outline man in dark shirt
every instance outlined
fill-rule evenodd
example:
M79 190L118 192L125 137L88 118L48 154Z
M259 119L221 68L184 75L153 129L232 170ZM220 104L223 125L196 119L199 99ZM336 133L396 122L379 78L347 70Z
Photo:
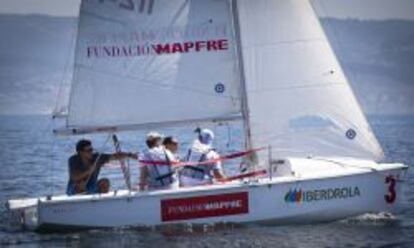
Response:
M102 166L112 160L118 160L128 158L137 159L137 154L120 152L120 153L111 154L99 153L94 152L91 141L82 139L76 144L76 154L70 157L68 161L69 171L69 181L67 187L67 194L71 195L83 193L91 194L98 193L108 193L111 184L107 178L100 179L98 180L99 173Z

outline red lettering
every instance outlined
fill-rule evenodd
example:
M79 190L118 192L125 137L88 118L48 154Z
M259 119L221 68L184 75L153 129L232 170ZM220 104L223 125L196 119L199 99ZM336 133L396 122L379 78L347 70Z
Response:
M172 53L177 53L175 52L183 53L183 51L182 47L180 43L174 43L172 46Z
M186 52L190 52L188 51L192 48L194 48L194 43L192 42L185 42L184 45L184 51Z
M386 202L390 204L394 203L396 199L396 195L397 196L395 187L396 185L396 180L394 176L390 175L385 178L385 183L388 184L388 192L384 197Z
M207 41L207 50L209 51L213 50L217 50L218 49L217 46L217 42L214 40L209 40L211 41Z
M171 43L147 45L139 46L141 45L133 46L90 46L86 47L86 54L88 58L97 57L125 57L147 55L158 55L176 53L182 53L206 51L212 51L229 50L229 45L228 40L224 39L220 40L197 41L193 42L190 41L182 43Z
M249 213L249 201L248 192L239 192L237 193L233 193L214 195L198 196L194 197L170 199L165 199L161 200L161 219L163 222L170 221L213 217L234 215L245 214Z
M229 46L228 45L228 40L223 39L221 40L216 41L218 42L218 50L228 50Z
M170 53L170 44L159 44L155 45L152 45L153 49L157 54Z
M197 52L201 50L202 48L206 46L206 41L196 41L195 44L195 49Z

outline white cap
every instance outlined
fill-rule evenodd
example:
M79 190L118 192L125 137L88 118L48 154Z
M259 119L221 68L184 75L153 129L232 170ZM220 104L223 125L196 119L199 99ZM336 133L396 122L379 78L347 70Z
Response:
M200 132L200 142L203 144L208 145L212 145L214 138L214 132L209 129L202 129Z
M147 140L162 139L162 135L161 134L157 132L152 131L148 133L146 137Z

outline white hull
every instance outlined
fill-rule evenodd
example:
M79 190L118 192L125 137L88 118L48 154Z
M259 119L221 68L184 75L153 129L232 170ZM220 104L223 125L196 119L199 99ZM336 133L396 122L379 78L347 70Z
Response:
M259 222L277 224L330 221L372 212L392 212L400 196L401 183L407 167L400 164L377 164L365 161L358 161L360 167L355 166L354 161L347 161L351 166L336 163L306 159L290 159L288 164L278 169L278 173L286 174L271 178L262 178L254 182L235 182L218 185L147 192L135 192L121 191L100 195L68 196L55 196L48 200L44 198L25 200L9 200L9 208L20 214L22 223L28 228L37 229L50 227L62 229L69 228L92 228L130 226L155 226L167 224L190 223L199 224ZM386 181L387 176L390 180Z

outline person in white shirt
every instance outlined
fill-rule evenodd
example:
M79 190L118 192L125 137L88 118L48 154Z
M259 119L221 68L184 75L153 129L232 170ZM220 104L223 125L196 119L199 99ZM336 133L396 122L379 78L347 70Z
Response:
M140 178L139 187L140 191L147 190L170 189L178 187L178 181L175 172L172 167L171 162L174 161L174 157L171 152L167 150L161 145L162 137L159 133L155 132L150 132L147 136L146 144L149 148L142 152L139 161L144 161L147 163L140 162ZM158 162L164 164L155 164ZM156 162L152 165L151 162Z
M185 187L189 186L206 185L211 184L215 181L219 181L224 179L225 177L222 171L221 161L217 161L211 163L199 165L189 166L191 165L186 166L181 170L180 175L180 186ZM197 139L193 142L192 146L189 150L187 156L186 161L193 162L203 162L220 158L219 154L213 149L214 134L211 130L207 129L198 130L199 135Z

